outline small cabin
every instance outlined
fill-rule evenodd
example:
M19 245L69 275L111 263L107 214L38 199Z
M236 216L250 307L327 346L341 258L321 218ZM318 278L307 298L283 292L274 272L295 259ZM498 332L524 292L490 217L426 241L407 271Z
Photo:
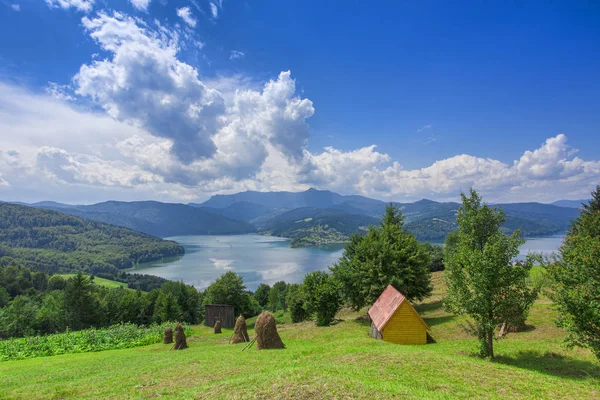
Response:
M210 305L206 305L205 310L205 325L208 326L213 327L217 321L221 321L221 327L230 329L234 328L235 323L234 308L232 305L214 304Z
M426 344L429 328L410 303L401 292L395 289L392 285L389 284L367 313L372 321L370 335L374 338L397 344Z

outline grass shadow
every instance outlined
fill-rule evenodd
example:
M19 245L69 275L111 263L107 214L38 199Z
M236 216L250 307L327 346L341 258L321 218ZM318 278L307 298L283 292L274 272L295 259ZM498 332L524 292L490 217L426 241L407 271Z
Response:
M356 317L354 320L357 323L362 326L366 326L370 327L371 325L371 321L368 315L367 314Z
M447 316L434 317L430 317L424 316L422 317L426 324L430 327L432 327L438 325L447 323L452 321L457 317L454 315L445 315Z
M535 351L520 351L516 356L512 357L504 356L498 356L492 361L525 369L534 370L545 374L573 380L591 378L600 379L600 366L591 362L577 359L551 352L540 353Z
M414 308L421 314L427 312L436 311L442 309L443 305L442 300L437 300L439 301L435 301L427 303L423 303L414 305Z

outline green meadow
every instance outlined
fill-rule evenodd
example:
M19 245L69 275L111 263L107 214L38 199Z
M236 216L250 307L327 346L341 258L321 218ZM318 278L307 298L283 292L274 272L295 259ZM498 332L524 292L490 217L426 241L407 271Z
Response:
M211 328L200 326L192 327L188 342L190 348L182 351L170 351L171 345L155 344L138 348L46 357L0 363L0 394L8 399L111 398L181 398L186 399L311 398L362 399L385 398L434 399L455 398L539 398L591 399L600 397L600 365L589 351L581 349L567 350L562 344L564 332L553 325L555 314L550 301L542 296L533 306L524 332L510 334L496 343L497 358L492 361L476 358L477 342L462 330L464 320L444 312L441 305L444 289L441 273L434 273L435 292L432 296L416 306L429 326L437 343L419 346L396 345L374 340L368 336L369 323L361 317L365 314L344 310L338 315L343 321L331 327L315 327L312 321L292 325L286 315L277 316L283 323L278 328L287 349L257 351L255 347L242 351L244 344L231 345L227 342L232 332L225 329L222 335L214 335Z

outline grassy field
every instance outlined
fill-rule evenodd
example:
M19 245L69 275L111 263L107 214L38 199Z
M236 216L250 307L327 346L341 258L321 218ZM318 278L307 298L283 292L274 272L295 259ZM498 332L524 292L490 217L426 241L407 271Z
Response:
M0 363L0 397L5 398L193 398L197 399L298 398L302 399L325 398L349 399L398 398L418 399L467 398L548 398L587 399L600 398L600 365L589 352L581 349L567 350L561 345L563 332L551 324L555 315L547 298L542 298L533 306L528 322L529 328L524 332L512 334L496 343L497 360L490 362L473 356L478 344L461 329L463 319L445 313L441 307L443 288L441 273L435 273L436 290L433 296L417 306L438 343L420 346L400 346L368 338L368 323L360 317L362 313L342 312L340 316L344 321L332 327L318 328L311 322L279 325L279 331L287 347L283 350L258 351L254 348L242 352L243 345L228 345L230 330L216 336L207 327L194 327L188 341L190 348L183 351L169 351L170 345L157 344L140 348L58 356Z
M98 285L110 288L114 288L123 287L127 289L128 288L126 283L116 281L102 278L98 277L94 277L94 281L93 282ZM60 274L63 278L68 279L76 275L74 274Z

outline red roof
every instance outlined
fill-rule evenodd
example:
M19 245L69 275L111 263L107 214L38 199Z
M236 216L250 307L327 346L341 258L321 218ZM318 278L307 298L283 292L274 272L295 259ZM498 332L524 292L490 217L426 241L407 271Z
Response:
M406 300L405 296L391 285L388 285L380 296L369 310L368 314L376 327L380 331L382 330L399 306ZM429 329L425 323L416 312L415 312L423 324Z

